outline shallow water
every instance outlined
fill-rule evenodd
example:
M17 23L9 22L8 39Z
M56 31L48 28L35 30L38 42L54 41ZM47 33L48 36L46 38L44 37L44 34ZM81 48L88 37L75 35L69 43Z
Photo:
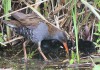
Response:
M77 63L70 65L69 66L68 59L65 61L54 61L46 62L42 60L36 59L29 59L27 63L25 63L23 59L17 58L9 59L11 58L5 58L1 57L0 60L0 70L6 69L7 70L92 70L93 66L93 65L90 59L86 58L85 59L81 59L82 62L78 65ZM100 57L96 57L98 58L93 58L94 61L99 62L100 62Z

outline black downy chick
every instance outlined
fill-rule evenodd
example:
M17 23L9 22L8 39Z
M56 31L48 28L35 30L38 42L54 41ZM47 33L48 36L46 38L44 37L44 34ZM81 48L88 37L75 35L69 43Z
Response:
M79 44L79 51L86 55L92 54L92 53L96 52L96 49L94 43L90 41L86 41L82 39L79 39L78 46Z
M52 39L48 40L42 40L41 45L42 50L44 54L48 56L48 55L53 58L57 58L64 57L66 54L63 44L59 41L55 39Z

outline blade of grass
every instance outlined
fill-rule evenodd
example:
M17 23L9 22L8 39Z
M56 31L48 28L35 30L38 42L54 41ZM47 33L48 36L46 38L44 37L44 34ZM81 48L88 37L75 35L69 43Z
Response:
M2 2L4 10L4 14L8 14L9 12L10 9L11 11L11 0L3 0ZM11 37L11 31L9 27L7 26L6 25L7 35L7 36L8 41ZM9 20L8 17L10 16L6 16L5 19L5 20Z
M75 5L74 3L74 8L72 10L72 16L74 25L75 31L76 44L76 51L77 61L79 64L79 58L78 45L78 29L76 17L76 0L74 1Z

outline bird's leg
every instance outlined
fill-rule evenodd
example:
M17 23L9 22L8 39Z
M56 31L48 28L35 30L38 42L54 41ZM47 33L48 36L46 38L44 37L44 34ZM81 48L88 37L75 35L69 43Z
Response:
M41 49L41 42L38 42L38 49L40 53L46 62L47 60L48 62L48 60L44 54Z
M24 55L25 62L27 62L27 54L26 49L26 45L28 41L26 41L23 43L23 47Z

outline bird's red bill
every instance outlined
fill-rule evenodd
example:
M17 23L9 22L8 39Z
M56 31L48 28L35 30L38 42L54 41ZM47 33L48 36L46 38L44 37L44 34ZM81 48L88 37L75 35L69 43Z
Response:
M64 47L67 53L69 53L68 47L67 43L63 42Z

